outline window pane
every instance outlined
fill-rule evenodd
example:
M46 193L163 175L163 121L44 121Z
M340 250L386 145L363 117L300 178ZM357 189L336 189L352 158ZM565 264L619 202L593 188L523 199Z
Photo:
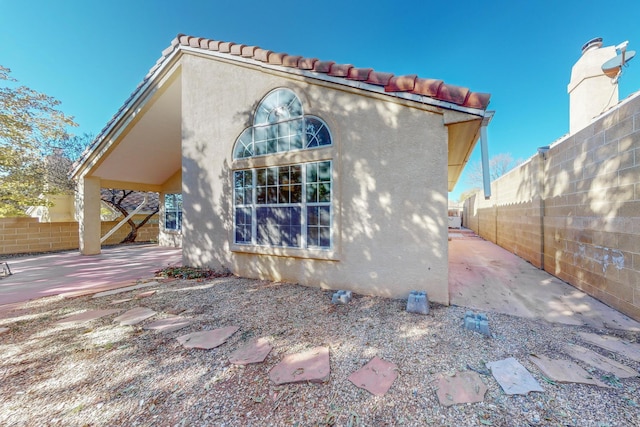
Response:
M319 223L318 206L313 206L315 207L309 207L308 209L307 224L311 226L312 225L318 225Z
M306 185L306 193L307 197L306 198L307 202L311 203L315 203L318 201L317 198L317 184Z
M307 182L310 183L317 182L317 164L313 163L309 164L307 164L307 174L306 172L307 178Z
M302 201L302 186L300 185L294 185L290 186L291 191L290 194L290 203L301 203Z
M325 183L327 184L319 184L318 191L318 202L330 202L331 200L331 184Z
M328 206L320 206L322 207L317 207L318 211L318 220L317 224L324 226L329 226L330 224L330 209L332 209Z
M318 163L319 175L319 181L324 182L330 182L331 180L331 162L325 161L326 162L322 162Z

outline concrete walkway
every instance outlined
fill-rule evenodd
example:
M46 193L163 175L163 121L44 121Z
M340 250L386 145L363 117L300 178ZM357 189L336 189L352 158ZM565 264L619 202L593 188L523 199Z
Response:
M451 304L472 308L481 311L503 313L522 317L543 319L550 322L573 325L587 325L599 328L608 328L635 331L640 331L640 323L635 321L546 272L535 267L517 256L494 244L480 238L468 229L451 229L450 233L449 250L449 287Z
M13 275L0 279L0 312L3 305L27 301L32 299L95 288L102 288L106 285L125 283L129 284L138 279L153 276L156 271L171 265L181 265L181 249L162 247L155 245L128 245L103 249L101 254L93 256L83 256L75 251L2 259L9 263Z

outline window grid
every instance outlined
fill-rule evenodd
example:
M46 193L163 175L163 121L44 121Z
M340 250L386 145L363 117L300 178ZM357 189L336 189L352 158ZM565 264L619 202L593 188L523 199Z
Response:
M235 225L235 243L265 246L330 249L332 245L331 235L332 219L331 199L332 169L331 160L322 162L235 171L234 175ZM252 188L248 188L247 182L251 182ZM247 198L250 193L255 199Z
M171 193L169 194L165 194L164 202L165 206L164 213L165 217L164 226L165 230L172 231L181 231L182 225L182 193Z

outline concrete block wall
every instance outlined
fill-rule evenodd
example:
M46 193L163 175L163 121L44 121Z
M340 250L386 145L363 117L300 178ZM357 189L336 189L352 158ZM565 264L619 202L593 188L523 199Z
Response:
M640 320L640 94L636 94L603 115L578 133L565 137L552 145L546 154L537 154L522 165L492 183L492 198L486 202L479 193L466 201L464 211L465 225L478 233L482 237L498 244L532 263L635 319Z
M14 254L79 249L79 227L77 222L52 222L40 223L37 218L25 217L18 218L0 218L0 254ZM155 220L153 224L148 223L138 231L137 242L158 241L158 224ZM107 240L104 245L118 244L128 233L130 228L125 225ZM115 226L117 221L106 221L102 223L102 235Z

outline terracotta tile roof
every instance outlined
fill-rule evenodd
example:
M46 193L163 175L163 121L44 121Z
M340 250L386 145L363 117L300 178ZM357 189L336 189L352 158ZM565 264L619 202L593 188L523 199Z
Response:
M166 60L176 51L183 47L207 50L247 60L253 60L268 64L290 68L318 74L319 79L325 74L333 79L343 79L347 82L352 81L357 81L376 86L382 87L384 91L390 95L408 93L422 96L462 107L482 110L486 110L490 99L490 93L471 92L468 88L447 84L441 80L421 78L414 75L396 76L391 73L380 72L369 68L357 68L350 64L337 64L333 61L327 61L275 52L258 47L179 34L163 52L161 57L150 70L145 77L99 134L91 145L85 150L85 154L90 153L100 142L111 127L116 122L149 82L156 72L164 65ZM84 158L84 154L77 162L73 174L77 172Z
M439 80L419 78L417 75L397 76L391 73L378 72L369 68L357 68L350 64L338 64L333 61L327 61L275 52L257 47L205 39L180 34L174 41L170 53L181 46L195 47L255 60L265 63L314 72L334 77L340 77L350 80L362 81L374 85L384 87L385 92L392 93L400 93L405 92L424 96L464 107L485 110L489 104L490 94L484 93L472 92L467 88L447 84Z

